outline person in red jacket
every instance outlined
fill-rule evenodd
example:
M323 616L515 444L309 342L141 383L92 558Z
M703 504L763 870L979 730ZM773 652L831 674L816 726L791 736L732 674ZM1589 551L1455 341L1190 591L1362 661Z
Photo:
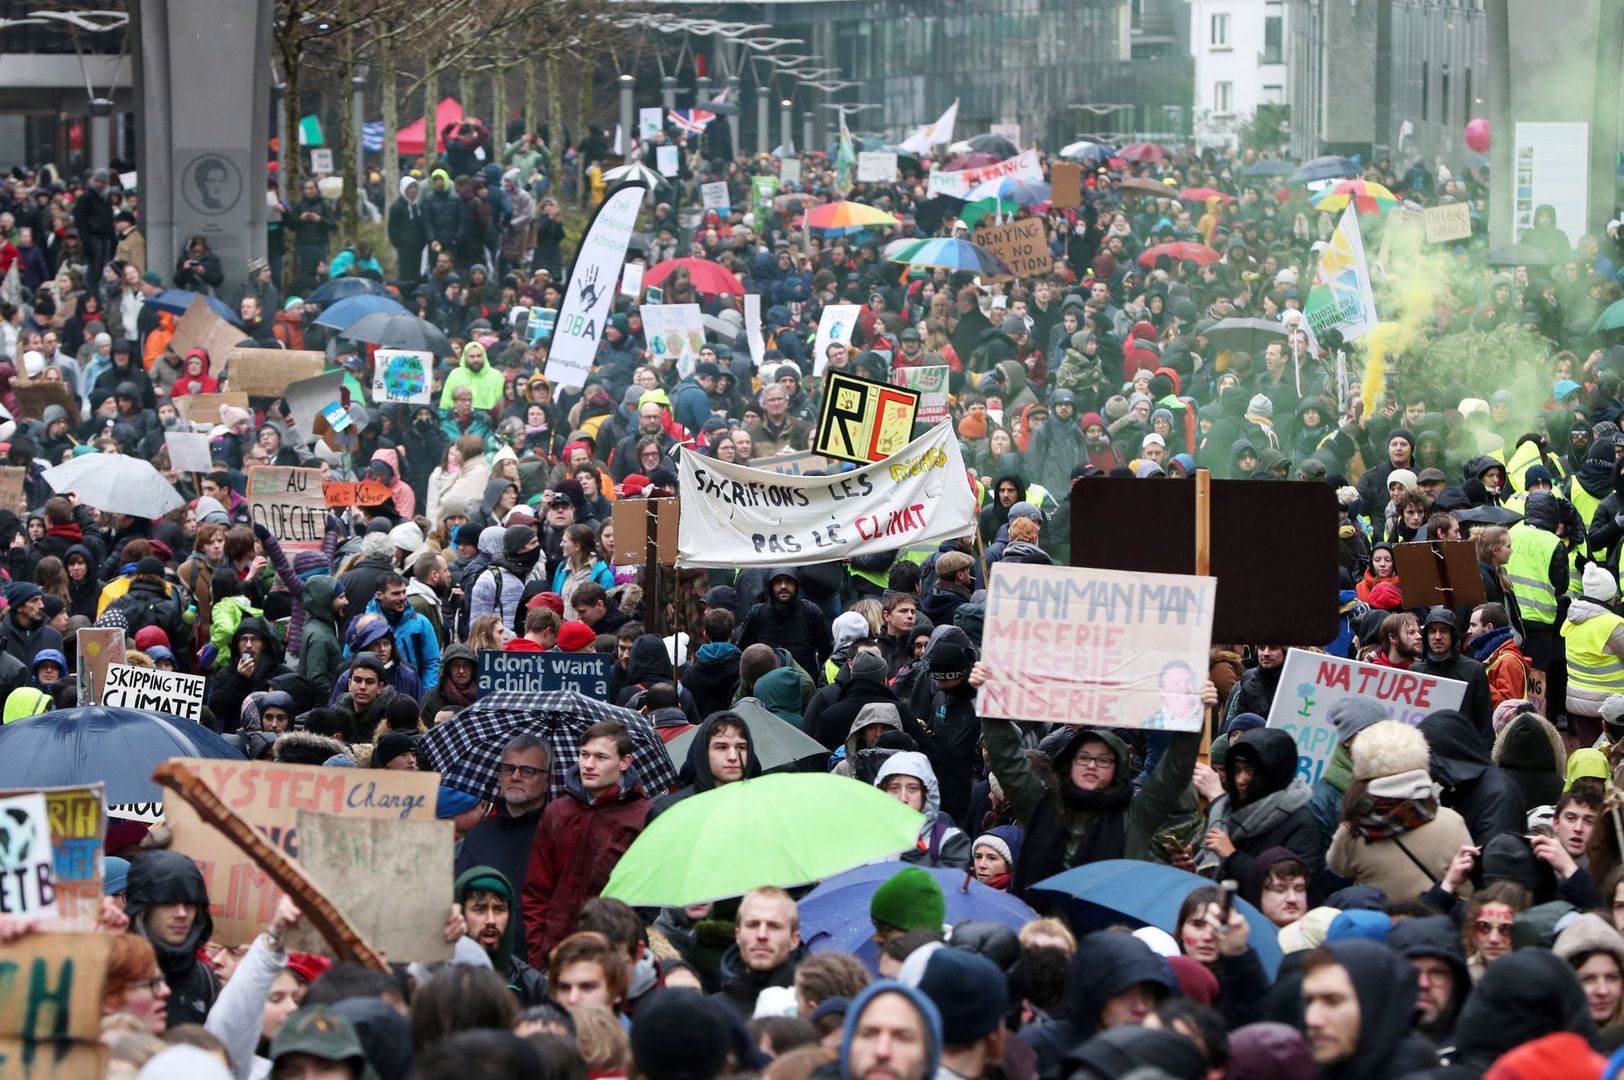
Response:
M615 721L603 721L590 726L582 735L577 765L570 769L565 780L566 795L549 803L535 832L523 892L523 910L530 960L538 968L545 966L552 949L566 937L572 919L585 901L600 894L617 862L643 829L650 805L641 792L632 762L633 743L625 726Z

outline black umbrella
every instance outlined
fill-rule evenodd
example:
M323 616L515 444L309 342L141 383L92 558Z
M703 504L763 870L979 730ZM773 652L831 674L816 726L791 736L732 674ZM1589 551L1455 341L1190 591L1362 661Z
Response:
M347 276L330 281L315 290L305 298L307 302L325 305L359 295L373 295L394 298L394 296L384 285L369 278Z
M915 221L919 235L928 237L942 234L948 220L958 217L962 212L966 204L964 200L945 195L937 195L916 206Z
M734 103L724 100L716 100L697 105L698 109L724 117L741 115L740 108Z
M989 133L984 133L970 138L967 143L971 150L975 152L994 154L1003 160L1019 155L1020 150L1006 137Z
M1251 164L1243 170L1243 175L1249 177L1276 177L1290 175L1295 170L1290 162L1278 159L1262 159Z
M1495 266L1551 266L1562 260L1549 250L1522 243L1514 243L1492 248L1487 255L1487 264Z
M1255 355L1260 352L1272 341L1283 341L1288 335L1288 330L1282 323L1256 318L1227 318L1219 321L1200 333L1208 338L1215 347L1222 351L1242 350Z
M1486 505L1475 506L1463 511L1452 511L1453 515L1462 523L1490 525L1510 525L1522 520L1522 515L1504 507Z
M369 343L392 349L429 351L439 356L453 356L454 352L446 336L439 328L412 314L401 312L380 312L364 316L343 331L343 336L349 340Z
M1348 177L1357 177L1363 172L1362 167L1348 158L1337 156L1324 156L1305 163L1295 170L1290 177L1291 182L1299 184Z

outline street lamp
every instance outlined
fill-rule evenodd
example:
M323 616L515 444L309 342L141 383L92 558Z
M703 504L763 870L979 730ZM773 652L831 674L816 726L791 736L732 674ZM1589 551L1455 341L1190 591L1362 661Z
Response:
M625 160L630 161L631 155L630 151L634 120L634 105L635 77L630 74L621 74L618 79L620 97L619 104L621 151Z
M792 120L793 101L788 98L780 100L780 129L781 133L780 140L786 153L793 151Z

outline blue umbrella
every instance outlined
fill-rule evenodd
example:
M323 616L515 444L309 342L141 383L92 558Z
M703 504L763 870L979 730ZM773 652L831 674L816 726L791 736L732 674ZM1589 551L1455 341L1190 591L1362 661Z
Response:
M909 864L890 861L861 866L826 879L797 903L803 939L812 952L841 952L853 954L872 971L877 970L878 951L872 940L874 929L869 914L870 901L877 888ZM946 900L946 921L950 926L970 919L999 922L1016 930L1037 917L1035 912L1018 898L980 883L964 871L941 868L923 868L937 880Z
M1258 177L1267 178L1291 175L1294 171L1294 167L1290 162L1278 159L1262 159L1247 166L1243 171L1243 175L1247 177Z
M223 319L240 328L241 324L238 313L233 311L216 297L188 290L176 289L167 289L144 299L144 302L162 311L177 315L184 315L194 299L201 295L208 307Z
M331 305L315 321L317 325L343 330L366 315L382 312L391 313L405 313L406 309L392 298L370 294L361 294L341 300Z
M1048 901L1059 907L1080 934L1125 921L1157 927L1177 937L1177 915L1184 900L1194 889L1215 884L1212 880L1165 865L1130 859L1096 861L1045 879L1027 889L1034 902ZM1234 903L1250 925L1250 943L1272 980L1282 956L1277 937L1278 928L1252 905L1236 897Z
M326 305L355 296L366 295L389 297L393 295L384 285L369 278L346 276L329 281L313 291L305 298L305 302Z
M0 788L19 789L104 783L109 805L163 802L164 790L150 779L155 767L172 757L198 757L243 760L243 754L202 724L143 710L85 706L53 711L7 723L0 730Z
M1306 162L1291 173L1290 182L1294 184L1303 184L1319 181L1360 176L1363 170L1360 164L1347 157L1335 156L1323 156Z

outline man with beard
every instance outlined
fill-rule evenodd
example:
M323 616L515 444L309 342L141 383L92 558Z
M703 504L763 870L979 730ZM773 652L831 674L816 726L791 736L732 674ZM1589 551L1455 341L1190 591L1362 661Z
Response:
M238 729L244 701L250 693L269 690L271 679L281 673L283 652L278 635L262 617L251 615L243 618L232 637L230 655L226 664L213 675L207 703L215 719L216 728L224 733L232 733Z
M1432 1042L1443 1062L1449 1062L1454 1049L1456 1021L1473 985L1462 948L1459 929L1447 915L1420 917L1397 921L1388 935L1388 946L1409 960L1415 969L1419 980L1416 1029Z
M1445 607L1433 607L1428 611L1422 628L1424 647L1424 654L1414 668L1418 672L1464 682L1468 687L1460 709L1478 726L1488 741L1493 739L1491 693L1484 665L1461 652L1455 613Z
M1226 726L1236 715L1248 712L1267 717L1278 687L1286 652L1284 645L1258 645L1253 647L1257 665L1246 671L1236 683L1229 697L1224 717Z
M493 812L468 831L457 851L456 870L462 876L477 866L493 867L509 883L525 879L536 828L547 800L549 785L551 756L547 744L534 735L521 734L511 738L502 749L498 770L499 799ZM524 927L521 921L515 923L515 956L524 956Z
M768 599L753 606L745 617L739 631L737 643L741 649L760 642L787 650L801 668L821 683L823 676L823 660L832 654L833 642L827 619L817 606L801 597L798 571L790 566L772 569L767 582Z
M454 886L454 901L460 905L467 928L467 936L485 952L496 972L507 980L509 989L518 995L521 1007L548 1003L546 977L519 955L520 942L518 932L522 920L515 917L516 905L512 885L501 871L489 866L474 866L459 875Z
M1423 656L1423 640L1418 620L1412 613L1400 612L1388 616L1381 621L1376 640L1381 644L1381 651L1370 658L1370 662L1378 665L1409 669Z

